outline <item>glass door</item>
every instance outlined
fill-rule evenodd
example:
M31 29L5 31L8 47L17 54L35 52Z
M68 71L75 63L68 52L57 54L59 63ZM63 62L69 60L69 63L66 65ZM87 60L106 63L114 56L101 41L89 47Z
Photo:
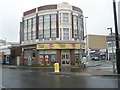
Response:
M62 56L61 65L66 65L64 66L69 65L70 65L70 54L68 53L62 53Z

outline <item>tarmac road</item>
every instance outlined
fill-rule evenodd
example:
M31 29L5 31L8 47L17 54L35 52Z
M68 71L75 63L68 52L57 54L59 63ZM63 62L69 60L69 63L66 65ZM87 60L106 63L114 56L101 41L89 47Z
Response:
M67 72L67 74L63 73L62 74L57 73L53 73L53 68L46 69L42 68L41 69L31 68L2 68L2 83L1 87L6 88L116 88L120 87L120 81L118 75L105 75L99 76L93 75L85 72L77 71L76 73L76 69L71 72Z

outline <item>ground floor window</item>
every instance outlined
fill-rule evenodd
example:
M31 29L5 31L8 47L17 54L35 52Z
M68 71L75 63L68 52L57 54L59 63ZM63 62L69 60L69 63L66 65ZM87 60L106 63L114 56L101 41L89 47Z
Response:
M51 55L50 60L52 62L56 62L56 55Z
M55 63L56 61L56 50L40 50L39 53L39 64L44 65L51 65Z
M42 65L44 64L43 59L44 59L43 55L39 55L39 64Z

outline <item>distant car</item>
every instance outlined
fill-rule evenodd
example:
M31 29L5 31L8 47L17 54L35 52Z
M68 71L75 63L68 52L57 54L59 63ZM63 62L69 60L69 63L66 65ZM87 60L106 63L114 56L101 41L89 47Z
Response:
M101 60L97 57L92 57L92 60L98 61Z

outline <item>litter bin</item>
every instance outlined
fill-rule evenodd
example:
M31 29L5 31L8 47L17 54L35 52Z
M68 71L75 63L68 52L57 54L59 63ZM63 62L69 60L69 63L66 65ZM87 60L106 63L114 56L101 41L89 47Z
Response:
M59 72L59 63L55 63L54 66L54 72Z

